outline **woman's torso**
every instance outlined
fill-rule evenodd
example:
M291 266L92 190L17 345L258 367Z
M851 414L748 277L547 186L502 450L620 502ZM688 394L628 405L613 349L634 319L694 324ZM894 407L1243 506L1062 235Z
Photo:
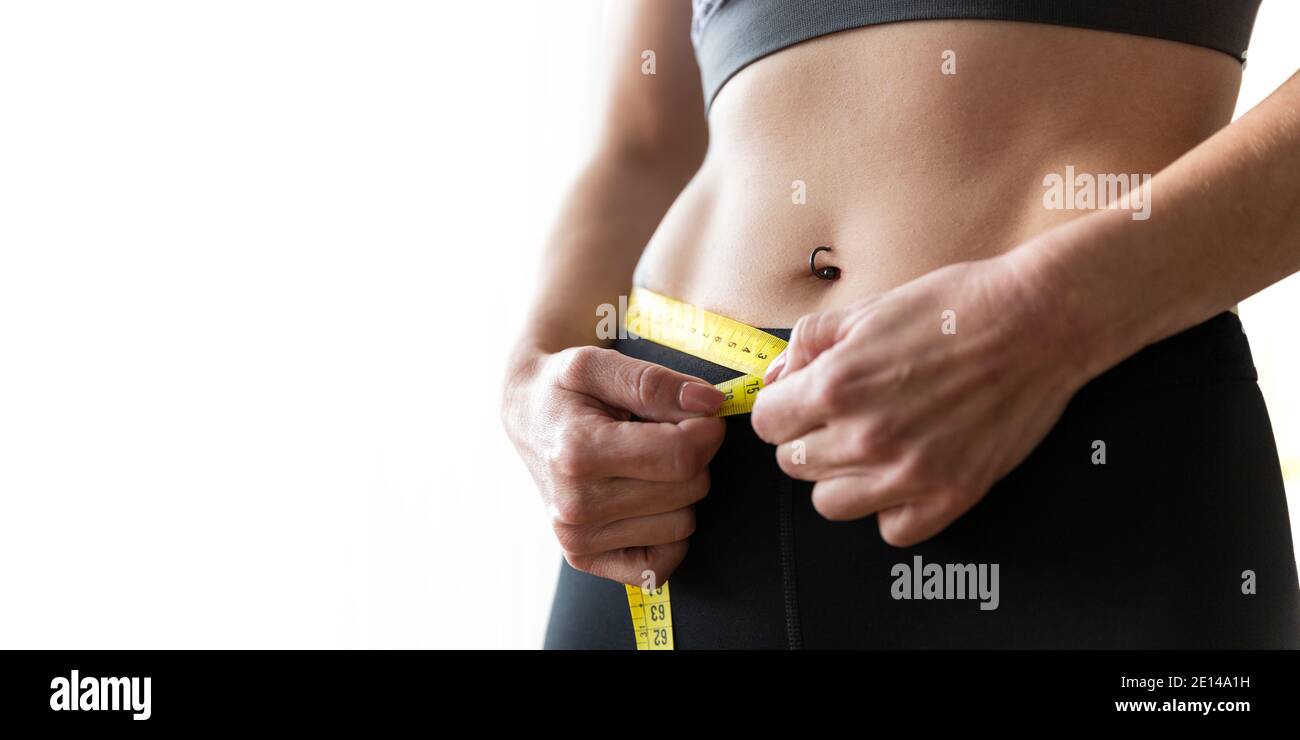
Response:
M809 484L786 477L744 416L728 418L726 440L710 464L710 494L698 503L689 554L671 577L673 635L677 648L1295 648L1296 578L1283 486L1246 339L1235 316L1222 315L1139 352L1084 387L1037 449L969 512L925 543L900 550L881 541L874 517L831 523L813 510ZM710 110L711 145L705 163L664 219L641 262L639 279L649 287L762 327L790 327L800 315L883 291L949 262L993 256L1081 212L1043 208L1044 177L1072 165L1077 172L1153 174L1230 120L1241 68L1227 53L1173 42L1043 25L981 21L925 21L866 27L799 44L747 66L721 88ZM551 648L635 647L623 587L562 565L546 643ZM624 338L613 345L624 354L716 382L736 373L653 343ZM991 589L926 593L915 575L933 567L989 571ZM844 276L832 285L809 276L807 255L825 243ZM957 75L941 75L942 53L956 53ZM1094 441L1104 439L1113 456L1097 464ZM807 186L806 203L793 202L795 180ZM1246 573L1272 588L1244 591ZM1161 217L1157 190L1151 218Z
M1241 63L1218 50L1160 39L1044 24L978 20L928 20L893 23L842 31L791 46L742 68L718 92L709 111L710 146L704 164L668 212L645 250L636 279L649 288L759 326L791 326L799 316L880 293L946 264L994 256L1087 210L1046 207L1044 179L1052 174L1153 175L1230 121L1240 81ZM841 278L831 283L811 276L808 255L819 244L834 248L818 260L841 268ZM1151 200L1151 213L1159 216L1158 189Z

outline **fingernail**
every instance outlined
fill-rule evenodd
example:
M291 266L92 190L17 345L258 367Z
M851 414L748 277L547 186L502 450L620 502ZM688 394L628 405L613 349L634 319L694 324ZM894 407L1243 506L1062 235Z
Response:
M775 381L785 366L787 357L784 349L771 363L765 373L763 380L765 385L769 384Z
M721 404L724 398L724 394L712 386L705 384L693 382L684 382L680 388L678 402L682 410L692 413L710 413L716 410Z

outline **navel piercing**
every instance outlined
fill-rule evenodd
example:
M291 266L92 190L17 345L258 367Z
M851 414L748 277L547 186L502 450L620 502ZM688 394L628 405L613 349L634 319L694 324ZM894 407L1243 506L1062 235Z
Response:
M840 276L840 268L833 266L829 266L818 268L816 264L816 258L819 253L824 251L829 252L833 251L831 247L827 246L818 246L812 251L809 262L810 270L813 276L819 279L831 281L837 280Z

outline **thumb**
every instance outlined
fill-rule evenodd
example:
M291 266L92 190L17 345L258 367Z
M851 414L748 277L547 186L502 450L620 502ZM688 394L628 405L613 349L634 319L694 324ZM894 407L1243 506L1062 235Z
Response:
M701 379L673 371L658 365L629 357L613 350L590 347L573 348L560 374L560 384L570 390L588 395L616 408L627 411L646 420L675 423L690 418L710 415L720 407L724 399L723 393Z
M774 359L764 376L764 384L769 385L809 364L823 352L830 348L839 340L845 314L843 310L831 310L806 315L797 322L792 332L790 341L786 349Z

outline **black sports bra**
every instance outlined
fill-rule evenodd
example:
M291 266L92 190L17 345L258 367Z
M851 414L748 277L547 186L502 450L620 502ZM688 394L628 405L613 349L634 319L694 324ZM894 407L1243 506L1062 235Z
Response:
M1172 40L1211 48L1231 55L1244 62L1260 0L693 0L692 37L699 63L707 106L730 77L747 65L774 52L809 39L847 29L899 21L930 19L980 19L1034 22L1112 31Z

